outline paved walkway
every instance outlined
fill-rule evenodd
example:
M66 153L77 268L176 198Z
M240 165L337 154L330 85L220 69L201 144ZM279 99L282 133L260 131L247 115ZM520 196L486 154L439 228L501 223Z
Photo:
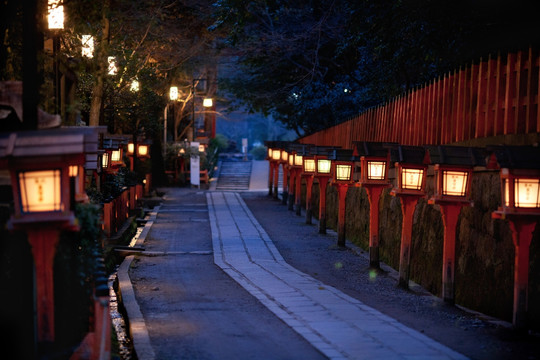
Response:
M209 192L207 196L215 263L276 315L330 359L464 359L465 357L418 332L405 326L357 300L289 266L283 259L264 230L260 225L237 193Z

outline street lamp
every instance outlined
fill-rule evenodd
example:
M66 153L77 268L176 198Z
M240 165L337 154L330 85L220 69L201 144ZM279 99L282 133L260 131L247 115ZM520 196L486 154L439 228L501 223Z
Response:
M341 247L345 247L345 227L346 205L346 195L350 184L353 184L353 171L355 158L353 156L353 150L347 149L335 149L329 152L328 159L332 160L333 184L337 187L338 193L338 232L337 245Z
M428 203L439 205L442 216L444 229L442 287L442 295L444 302L454 304L454 273L456 229L458 219L462 207L470 205L470 192L473 166L485 166L485 152L481 149L468 147L450 146L426 146L426 163L434 165L435 173L435 193Z
M10 170L15 212L8 225L11 229L26 231L34 259L36 292L37 324L37 334L39 342L52 342L55 338L54 315L54 292L53 269L55 252L61 230L78 230L71 206L73 195L70 190L70 175L75 175L75 170L85 162L84 141L84 134L66 134L56 130L48 130L20 133L12 133L7 137L0 138L1 155L0 166Z
M360 180L358 184L366 189L370 206L370 227L369 244L370 266L377 269L380 267L379 252L379 207L380 197L383 189L390 186L388 179L389 154L388 143L372 142L363 142L353 141L354 151L354 156L360 158L361 166L361 173Z
M398 286L408 289L410 274L410 260L412 244L412 229L414 212L419 199L425 196L425 187L427 167L424 163L425 151L423 147L396 145L390 146L391 154L391 161L395 163L397 182L397 187L393 188L390 194L399 197L401 201L401 207L403 216L401 237L400 254L399 275Z
M335 148L329 147L321 147L317 146L310 149L310 153L314 155L315 169L314 178L318 179L319 187L319 234L326 234L326 189L331 176L331 160L328 159L328 152Z
M195 141L197 136L196 134L197 130L196 128L195 113L196 90L197 84L202 81L206 81L206 79L202 78L197 78L192 80L192 114L193 136L193 141ZM210 98L204 98L202 104L204 108L209 108L213 107L213 100ZM215 124L212 124L213 128L212 132L215 132L215 127L214 129Z
M60 113L60 101L61 97L60 90L60 77L59 62L57 58L59 56L60 44L60 31L64 29L64 8L60 0L48 0L48 28L51 32L52 38L53 71L54 79L53 83L54 93L54 109L55 113Z
M500 169L502 203L498 210L492 213L493 218L507 220L511 228L515 252L514 277L513 322L513 326L518 330L523 330L527 327L529 260L529 252L534 230L540 218L540 162L540 148L528 146L519 147L505 146L494 146L489 148L490 154L487 166L490 169Z

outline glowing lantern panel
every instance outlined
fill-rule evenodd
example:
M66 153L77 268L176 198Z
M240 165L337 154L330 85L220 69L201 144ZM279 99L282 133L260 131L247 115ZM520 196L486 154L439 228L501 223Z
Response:
M212 107L213 105L213 100L210 98L205 98L203 101L203 107Z
M401 180L401 184L403 189L412 190L421 190L424 171L423 169L402 168Z
M281 150L281 159L282 161L287 162L288 158L288 154L285 150Z
M133 154L134 152L134 145L133 143L129 143L127 149L127 150L129 154Z
M514 206L524 208L540 208L540 179L531 179L519 178L514 180ZM505 182L505 205L510 207L509 183L508 179Z
M368 161L368 180L384 180L385 178L386 162L382 161Z
M295 165L294 164L294 154L289 154L288 157L288 164L291 166Z
M294 157L294 165L299 167L302 166L303 160L302 161L303 157L301 155L295 154Z
M149 155L148 154L148 146L146 145L139 145L138 148L138 155L143 156Z
M31 171L18 173L21 194L22 212L28 213L35 212L62 211L61 194L60 188L61 182L61 170L45 170L41 171Z
M60 4L60 0L48 0L48 29L64 29L64 10L63 5Z
M454 171L445 170L443 173L443 195L456 196L462 197L466 195L466 191L468 176L468 172L464 171Z
M178 87L174 86L171 86L170 88L169 97L171 101L176 101L178 98Z
M315 160L313 159L303 159L303 162L304 172L309 173L314 173L315 171Z
M115 162L117 162L121 160L121 154L120 150L113 150L111 154L111 160Z
M279 150L274 150L273 148L272 153L272 160L279 160L281 155L281 151Z
M331 169L331 161L327 159L317 159L317 172L320 174L329 174Z
M351 177L351 173L352 165L337 164L336 167L336 180L343 181L349 181Z
M107 153L103 153L102 158L102 168L108 168L109 162L109 154Z
M82 35L81 40L82 44L82 48L81 53L83 57L92 58L93 58L94 46L94 40L92 36L90 35Z
M74 165L70 166L69 167L69 177L77 177L78 175L78 166Z

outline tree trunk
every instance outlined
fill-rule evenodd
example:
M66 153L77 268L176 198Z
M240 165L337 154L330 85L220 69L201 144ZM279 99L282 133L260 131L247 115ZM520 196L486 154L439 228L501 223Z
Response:
M106 0L103 7L102 30L102 34L99 47L96 56L96 60L98 64L97 74L97 78L93 89L93 93L91 103L89 121L89 126L99 126L100 120L101 110L103 106L104 88L104 78L107 74L108 65L107 58L107 52L109 40L110 25L108 16L109 12L110 1Z

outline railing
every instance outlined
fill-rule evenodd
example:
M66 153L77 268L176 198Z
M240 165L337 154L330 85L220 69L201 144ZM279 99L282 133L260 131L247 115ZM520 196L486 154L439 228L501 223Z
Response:
M129 217L129 211L135 209L137 200L142 198L143 194L143 185L136 185L125 189L117 198L103 204L103 229L105 236L109 237L118 231Z
M529 51L515 54L508 54L505 59L500 56L483 61L427 84L393 100L388 103L371 109L345 122L299 139L301 143L323 146L340 146L344 148L352 148L352 141L397 142L404 145L437 145L501 135L539 133L540 129L539 85L540 79L540 55L531 49Z

